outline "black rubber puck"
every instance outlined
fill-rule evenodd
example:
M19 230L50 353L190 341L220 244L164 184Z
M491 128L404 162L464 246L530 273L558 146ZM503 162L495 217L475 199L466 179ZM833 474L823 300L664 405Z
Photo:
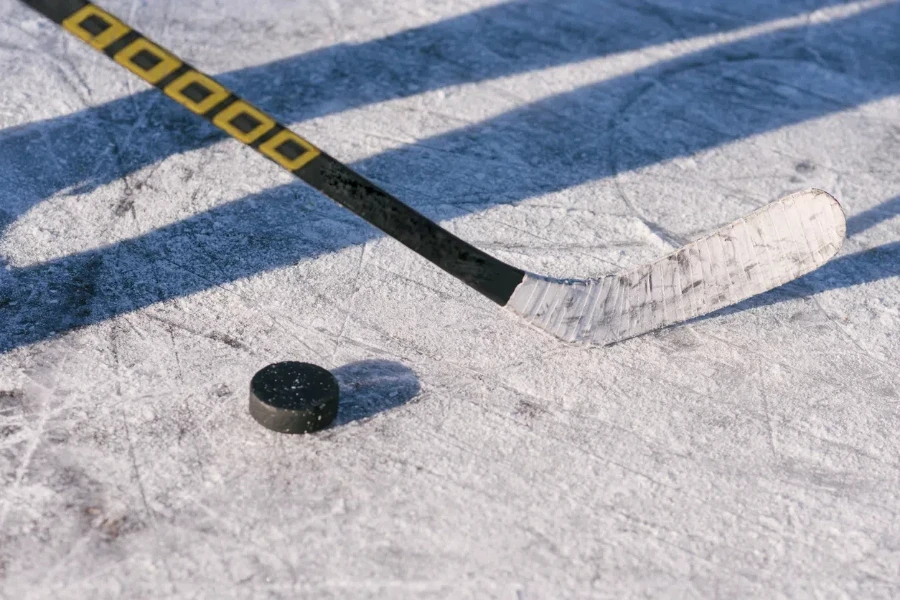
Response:
M257 372L251 380L249 406L250 413L257 422L270 430L286 433L309 433L327 427L337 415L339 403L339 389L337 381L329 371L313 364L289 361L271 364Z

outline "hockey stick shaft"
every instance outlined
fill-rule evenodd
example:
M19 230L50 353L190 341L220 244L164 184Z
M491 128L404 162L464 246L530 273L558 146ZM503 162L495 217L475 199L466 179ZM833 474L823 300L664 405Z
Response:
M272 117L232 92L213 78L199 71L98 6L83 0L22 0L25 4L49 18L80 39L162 91L168 97L291 172L300 179L500 305L505 305L524 277L524 272L493 257L455 236L279 123Z

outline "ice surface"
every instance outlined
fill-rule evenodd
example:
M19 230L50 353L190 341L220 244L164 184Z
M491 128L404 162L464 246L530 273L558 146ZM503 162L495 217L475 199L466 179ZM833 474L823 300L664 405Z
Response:
M574 348L528 326L172 103L111 62L12 0L0 12L0 598L228 597L331 598L809 597L895 597L900 594L900 216L900 7L897 3L794 0L612 2L604 0L329 0L103 2L106 7L251 99L467 240L521 268L555 277L595 277L640 265L794 190L815 187L834 193L848 210L848 239L836 260L798 281L700 320L606 348ZM246 412L249 380L260 367L278 360L307 360L335 370L344 400L335 427L315 436L282 436L259 427Z

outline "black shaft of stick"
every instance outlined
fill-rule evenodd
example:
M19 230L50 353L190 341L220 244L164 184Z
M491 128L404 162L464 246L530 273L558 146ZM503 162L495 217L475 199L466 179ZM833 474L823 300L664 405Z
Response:
M289 170L302 180L498 304L505 305L524 276L524 272L493 257L455 236L359 174L296 135L291 136L298 143L282 142L286 128L265 113L227 90L218 82L151 42L144 36L94 4L81 0L21 0L27 5L71 31L81 25L78 36L122 64L128 68L175 99L171 89L184 77L198 75L208 79L222 95L222 100L207 109L193 111ZM184 85L177 101L186 106L210 91L204 87L198 96L195 85L192 95ZM96 9L96 14L84 18L82 24L66 22L80 11ZM238 105L247 108L243 115ZM268 141L274 142L264 151ZM224 124L222 115L228 115Z

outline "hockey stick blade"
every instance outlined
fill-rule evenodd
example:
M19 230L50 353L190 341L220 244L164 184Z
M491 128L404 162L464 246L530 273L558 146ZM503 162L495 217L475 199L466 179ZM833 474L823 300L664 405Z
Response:
M822 265L839 249L846 229L842 209L828 193L813 190L788 196L654 263L617 275L582 281L557 280L534 275L507 264L463 241L327 154L262 111L96 5L84 0L21 0L75 36L162 91L166 96L250 147L490 299L566 341L605 345L704 314L788 282Z
M594 345L607 345L706 314L777 287L806 274L823 265L839 251L846 233L845 213L837 200L823 190L810 189L784 197L656 261L624 272L590 280L558 280L527 273L506 307L532 324L566 341Z

